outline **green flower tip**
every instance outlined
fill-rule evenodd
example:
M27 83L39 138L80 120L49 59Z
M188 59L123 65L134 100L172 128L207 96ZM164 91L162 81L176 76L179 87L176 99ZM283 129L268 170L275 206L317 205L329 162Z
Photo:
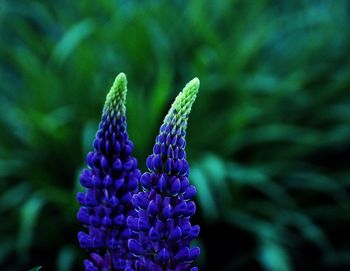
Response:
M200 82L198 78L194 78L189 82L186 85L183 89L178 95L172 105L166 117L165 118L164 123L169 124L178 128L180 128L178 132L186 130L188 118L193 104L197 96L199 88Z
M126 100L127 86L127 82L126 75L123 73L119 73L115 79L115 80L108 94L107 95L103 111L105 113L113 113L117 115L125 115L125 106Z

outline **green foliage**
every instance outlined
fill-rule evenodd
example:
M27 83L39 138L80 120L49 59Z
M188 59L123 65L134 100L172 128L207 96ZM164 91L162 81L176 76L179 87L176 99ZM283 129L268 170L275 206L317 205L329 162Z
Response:
M348 270L350 266L349 226L350 216L348 154L350 150L350 27L349 0L246 1L242 0L138 1L103 0L99 1L43 1L5 0L0 2L0 216L0 270L27 270L39 264L46 270L82 270L82 256L76 240L77 231L75 194L79 187L77 178L96 131L105 96L117 73L124 71L130 83L127 100L128 127L140 166L145 168L145 158L149 154L166 109L185 82L194 77L201 78L201 93L193 109L187 134L187 156L191 166L190 179L198 189L196 222L201 225L201 270L261 270L278 271L301 270ZM228 245L228 249L222 250L222 244Z

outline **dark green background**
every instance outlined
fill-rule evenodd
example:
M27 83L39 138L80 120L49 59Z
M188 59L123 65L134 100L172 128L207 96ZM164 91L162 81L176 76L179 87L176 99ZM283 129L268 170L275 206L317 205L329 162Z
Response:
M193 222L201 225L201 235L198 242L203 252L197 263L201 270L218 271L241 270L253 271L330 270L350 270L350 171L349 167L350 133L350 2L343 0L322 0L269 1L265 0L207 1L200 0L180 1L109 1L69 0L55 1L1 0L0 8L0 270L24 270L41 265L44 270L82 270L82 258L87 255L77 246L76 233L81 228L74 217L78 207L74 196L80 188L77 177L83 166L98 124L105 96L118 72L127 73L129 84L127 103L128 128L140 166L145 170L145 158L151 151L157 131L172 101L188 80L196 76L201 80L200 92L191 114L187 136L188 159L191 167L190 181L198 188L197 204L198 210Z

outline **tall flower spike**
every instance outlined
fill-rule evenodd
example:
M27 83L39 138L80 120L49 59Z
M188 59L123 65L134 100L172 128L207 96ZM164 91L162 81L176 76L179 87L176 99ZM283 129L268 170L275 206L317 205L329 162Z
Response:
M116 78L112 87L107 96L102 114L102 118L93 145L94 150L87 155L87 161L88 167L83 170L80 177L80 184L86 188L85 192L78 193L77 199L81 206L77 215L78 221L87 228L88 232L82 231L78 233L78 239L81 247L90 253L90 259L84 261L85 271L126 270L132 263L127 246L127 240L132 237L132 233L126 224L126 217L134 211L131 203L132 195L138 191L138 183L141 173L137 166L137 160L131 156L134 144L129 140L126 128L125 104L127 88L126 74L120 73Z
M137 234L137 238L131 238L128 242L128 246L131 252L136 258L134 269L127 270L148 271L165 271L172 270L176 271L199 270L191 265L200 252L199 247L190 247L191 241L199 235L199 225L191 225L190 220L196 209L195 205L192 199L196 193L196 188L188 183L189 169L185 153L185 137L188 118L199 88L199 81L196 77L186 85L176 98L164 120L154 146L153 153L148 157L146 162L149 172L144 173L140 180L143 191L134 195L132 201L137 212L130 215L127 220L128 226Z

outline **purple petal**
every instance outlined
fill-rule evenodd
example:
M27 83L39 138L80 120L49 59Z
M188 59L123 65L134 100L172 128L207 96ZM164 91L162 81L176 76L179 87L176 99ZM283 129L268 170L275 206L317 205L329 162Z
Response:
M166 179L163 174L162 174L159 180L158 185L158 189L159 187L160 192L164 192L166 187Z
M92 241L89 236L89 235L84 232L80 231L78 234L78 240L81 248L85 249L92 248Z
M105 216L102 220L101 222L104 227L111 227L113 222L112 223L112 219L109 217Z
M160 240L160 235L157 229L155 228L157 227L151 227L151 229L149 231L148 235L152 241L156 242L156 241Z
M113 169L117 171L122 169L123 166L121 161L118 157L114 162L113 165Z
M149 190L151 187L151 182L150 173L146 172L148 173L145 173L141 176L140 181L141 184L143 188L146 188L144 189Z
M91 188L93 186L92 182L91 175L90 171L86 169L85 168L80 176L80 181L81 185L87 188Z
M192 226L190 235L191 235L192 238L195 238L199 236L200 231L200 227L197 225L193 225L195 226Z
M115 224L119 226L123 225L125 222L125 218L123 214L118 214L120 215L115 216L114 220L113 218L114 224Z
M154 155L150 155L146 160L146 165L149 170L152 170L153 169L152 164L152 160Z
M148 205L147 210L148 213L152 216L156 216L158 214L159 210L159 209L155 201L153 200L151 200Z
M100 160L101 168L105 171L107 171L109 166L108 160L103 156L102 157Z
M190 261L194 260L199 256L200 252L200 248L198 247L193 247L195 248L191 248L190 251L189 260L192 260Z
M87 260L84 260L84 263L85 271L98 271L98 268L94 266L95 265L91 262Z
M138 231L139 229L138 218L133 217L129 216L128 215L127 222L128 228L129 226L131 230Z
M128 171L133 169L134 167L134 161L131 159L129 159L129 160L125 162L123 166L124 170Z
M171 217L172 213L172 208L170 204L167 204L162 210L162 217L165 219L167 219Z
M185 201L181 201L181 202L177 204L174 208L173 213L174 216L182 216L185 212L187 208L187 205Z
M106 188L112 187L110 186L114 183L113 182L112 178L108 175L106 175L106 176L103 180L103 186Z
M175 241L179 240L182 236L182 234L181 230L179 226L178 226L172 230L171 231L168 238L169 241Z
M193 201L189 201L188 203L187 201L187 206L186 210L184 214L185 217L189 217L193 215L195 213L196 209L195 203Z
M98 177L94 175L92 177L92 182L94 187L99 188L101 187L102 183L101 179Z
M163 265L166 265L170 257L169 253L167 249L164 248L160 250L157 255L157 259L156 257L157 262Z
M171 188L169 192L171 195L175 196L179 193L181 186L180 180L177 178L176 177L171 186Z
M190 254L190 252L189 248L185 247L180 250L179 250L177 254L175 255L174 260L179 263L181 262L185 262L188 258Z
M77 217L78 221L83 224L88 225L90 224L90 217L88 208L84 207L81 207L78 212Z
M122 187L124 183L124 179L122 178L115 180L114 186L117 191Z
M192 185L188 187L185 191L183 195L183 199L188 200L192 199L196 194L196 192L197 192L195 187Z
M130 239L128 242L128 246L132 254L134 254L136 256L141 256L145 253L144 249L139 242L134 239Z
M85 205L86 204L85 199L85 194L82 192L78 192L76 197L78 202L82 205Z
M126 193L122 196L120 201L125 205L129 204L130 203L132 198L132 194L129 192Z

